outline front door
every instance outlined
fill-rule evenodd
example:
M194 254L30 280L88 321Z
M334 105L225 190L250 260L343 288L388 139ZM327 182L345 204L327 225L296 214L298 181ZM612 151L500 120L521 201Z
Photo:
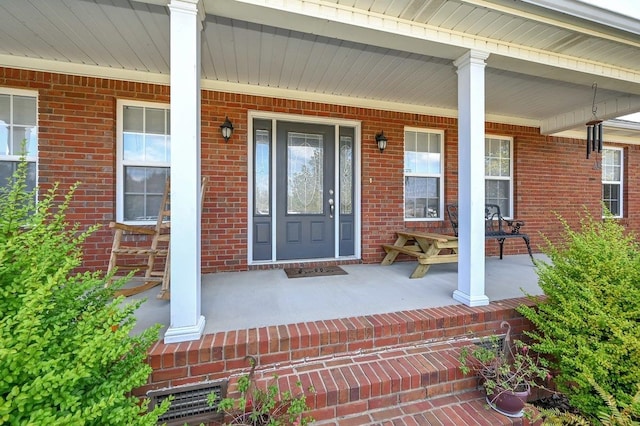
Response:
M276 138L276 166L275 170L276 182L276 259L281 260L319 258L335 256L335 164L335 127L327 125L286 122L279 121L277 125Z

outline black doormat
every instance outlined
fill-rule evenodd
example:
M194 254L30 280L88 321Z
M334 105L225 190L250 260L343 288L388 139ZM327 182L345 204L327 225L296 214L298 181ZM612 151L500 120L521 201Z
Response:
M289 268L284 268L285 274L286 272L288 278L315 277L323 276L340 275L345 275L348 273L338 266L323 266L321 267L311 267L303 268L299 267Z

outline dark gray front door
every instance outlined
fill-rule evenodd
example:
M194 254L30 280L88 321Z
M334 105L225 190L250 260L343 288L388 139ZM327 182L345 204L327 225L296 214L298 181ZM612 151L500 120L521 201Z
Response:
M335 256L334 230L335 205L334 138L335 126L285 122L277 122L276 145L276 260L319 258Z

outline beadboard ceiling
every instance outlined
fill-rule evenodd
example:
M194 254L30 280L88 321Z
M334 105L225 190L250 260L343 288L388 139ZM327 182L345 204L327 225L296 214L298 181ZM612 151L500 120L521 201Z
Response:
M204 88L315 100L375 108L455 116L457 107L457 75L453 61L472 48L490 52L486 70L486 111L488 120L541 127L544 133L582 136L584 124L592 116L593 83L597 83L597 117L605 119L640 111L640 22L612 14L589 16L598 9L578 9L587 18L577 18L560 9L562 5L581 6L573 0L557 0L553 11L530 0L203 0L202 75ZM167 0L1 0L0 5L0 65L168 83L170 50L170 14ZM640 128L628 122L617 128L607 127L606 135L609 139L640 144Z

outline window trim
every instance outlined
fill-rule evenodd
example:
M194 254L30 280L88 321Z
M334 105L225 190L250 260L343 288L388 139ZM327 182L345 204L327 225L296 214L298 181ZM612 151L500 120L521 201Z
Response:
M444 190L445 186L445 163L445 131L442 129L413 127L409 126L405 126L403 130L403 176L402 184L403 196L403 220L406 222L434 222L444 220L445 215L444 210L445 200L445 194ZM406 170L405 163L406 141L404 136L407 131L414 132L439 135L440 139L440 172L438 175L426 174L411 174L407 175ZM410 218L406 217L406 177L409 176L439 177L439 213L438 217Z
M612 215L613 218L619 219L624 217L624 152L624 148L620 147L607 146L603 146L603 150L619 151L621 153L620 158L620 181L604 181L601 171L601 201L604 205L604 195L602 191L605 184L618 184L620 187L620 198L619 202L620 208L620 215ZM602 162L604 155L602 155L601 160L601 169L605 168ZM605 218L603 213L603 218Z
M124 109L125 106L141 107L170 110L170 104L166 103L142 101L126 99L118 99L116 103L117 107L116 114L116 221L127 224L134 225L151 225L155 223L155 219L146 221L124 221L124 171L125 163L123 159L124 148L123 143ZM171 168L170 161L168 164L162 163L150 163L145 166L156 167L166 167ZM171 142L173 145L173 138Z
M39 182L39 160L38 162L40 148L39 133L39 92L36 90L31 90L19 89L4 87L0 87L0 94L4 95L17 96L34 97L36 101L36 106L35 117L36 121L35 125L36 131L36 150L35 154L26 156L25 159L28 163L35 163L35 186L37 189ZM18 155L8 155L0 154L0 161L15 162L19 162L22 156ZM13 131L13 123L9 123L11 131ZM13 110L11 116L13 121Z
M512 219L514 216L514 186L515 188L514 179L514 137L510 136L493 134L485 134L484 141L485 139L485 154L486 152L487 139L495 139L509 141L510 164L509 171L509 177L507 178L500 176L490 176L486 174L486 167L485 170L485 186L487 180L504 180L510 182L509 189L509 215L502 215L506 219ZM487 195L485 191L485 203L486 201ZM484 157L486 163L486 153Z

